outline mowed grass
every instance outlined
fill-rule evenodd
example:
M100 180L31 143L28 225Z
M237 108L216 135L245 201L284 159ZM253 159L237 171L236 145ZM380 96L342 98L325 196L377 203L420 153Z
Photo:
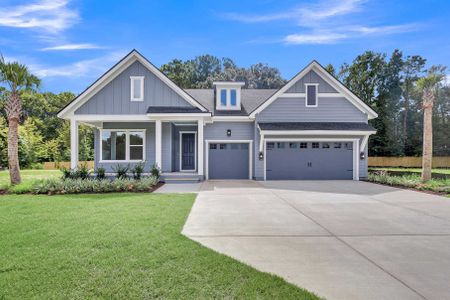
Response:
M393 168L395 167L389 168L374 168L372 167L368 169L371 170L378 170L395 171L408 172L421 173L423 169L419 168ZM434 168L433 170L432 168L432 173L446 174L450 174L450 168Z
M22 183L13 188L24 189L28 187L31 187L33 183L37 180L44 179L52 177L61 177L62 174L60 170L21 170ZM0 171L0 189L6 189L10 188L10 178L8 170Z
M207 298L317 299L314 295L286 282L278 277L258 271L233 259L210 250L179 234L196 196L191 194L169 195L124 193L120 194L103 194L51 196L13 195L0 196L0 299L53 298L76 298L81 299L104 298L170 298L174 299Z

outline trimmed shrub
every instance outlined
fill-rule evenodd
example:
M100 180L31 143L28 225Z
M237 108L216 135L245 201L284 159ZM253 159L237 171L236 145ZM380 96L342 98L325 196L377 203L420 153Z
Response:
M69 179L62 180L55 178L51 178L36 182L33 188L33 193L38 194L66 194L89 193L123 192L139 192L150 191L158 182L157 178L151 176L149 177L145 177L140 180L128 179L116 179L112 180L104 179L97 180L97 179Z
M385 184L393 186L397 186L417 189L420 190L425 190L444 193L450 193L450 179L432 179L427 182L423 183L419 174L415 174L399 176L395 176L389 175L389 173L385 171L376 171L368 174L368 181L373 182Z

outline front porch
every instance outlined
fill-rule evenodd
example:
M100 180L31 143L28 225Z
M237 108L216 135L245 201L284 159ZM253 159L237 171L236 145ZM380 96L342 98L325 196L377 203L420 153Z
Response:
M78 128L81 123L94 127L94 168L103 167L107 173L115 173L119 165L132 167L143 162L145 173L149 173L154 164L161 170L163 180L185 179L200 180L204 179L204 127L206 117L210 117L209 113L207 116L160 116L146 119L121 116L121 118L107 118L100 116L95 116L99 121L95 120L90 116L76 116L71 119L71 169L77 168L79 160L78 154L79 150L79 135Z

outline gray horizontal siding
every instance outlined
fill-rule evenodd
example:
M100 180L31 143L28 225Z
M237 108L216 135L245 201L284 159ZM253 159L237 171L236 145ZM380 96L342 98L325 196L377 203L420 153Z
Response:
M260 113L256 116L258 121L275 122L367 122L367 115L362 112L346 99L342 97L334 97L330 98L324 97L319 97L318 102L318 107L305 107L305 98L278 98Z
M299 79L292 87L287 90L287 93L305 93L305 84L308 83L317 83L319 84L318 88L318 92L321 93L336 93L337 91L323 79L317 73L313 71L309 71L306 75Z
M206 125L204 129L204 139L207 140L253 140L254 122L214 122L214 123ZM231 135L229 138L227 135L227 131L229 128L231 131Z
M149 106L193 106L180 96L172 89L139 62L135 62L120 74L84 104L76 110L75 114L145 114ZM130 80L130 76L145 76L144 83L144 100L141 102L130 100L130 91L131 85Z

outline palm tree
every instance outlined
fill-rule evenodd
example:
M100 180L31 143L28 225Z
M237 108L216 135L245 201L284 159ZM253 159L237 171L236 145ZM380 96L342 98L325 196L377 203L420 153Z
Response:
M7 115L8 123L8 164L10 175L11 184L17 184L21 182L18 154L18 143L19 139L18 130L19 122L22 111L21 98L21 92L24 90L28 90L39 87L40 82L39 78L30 73L27 67L17 62L5 62L3 56L0 56L0 82L5 84L9 89L9 94L5 109Z
M422 166L422 181L425 182L431 179L432 167L433 138L432 123L432 114L437 84L441 81L442 77L438 75L430 73L427 77L419 79L417 83L417 86L422 93L422 106L424 114L423 125L423 143Z

